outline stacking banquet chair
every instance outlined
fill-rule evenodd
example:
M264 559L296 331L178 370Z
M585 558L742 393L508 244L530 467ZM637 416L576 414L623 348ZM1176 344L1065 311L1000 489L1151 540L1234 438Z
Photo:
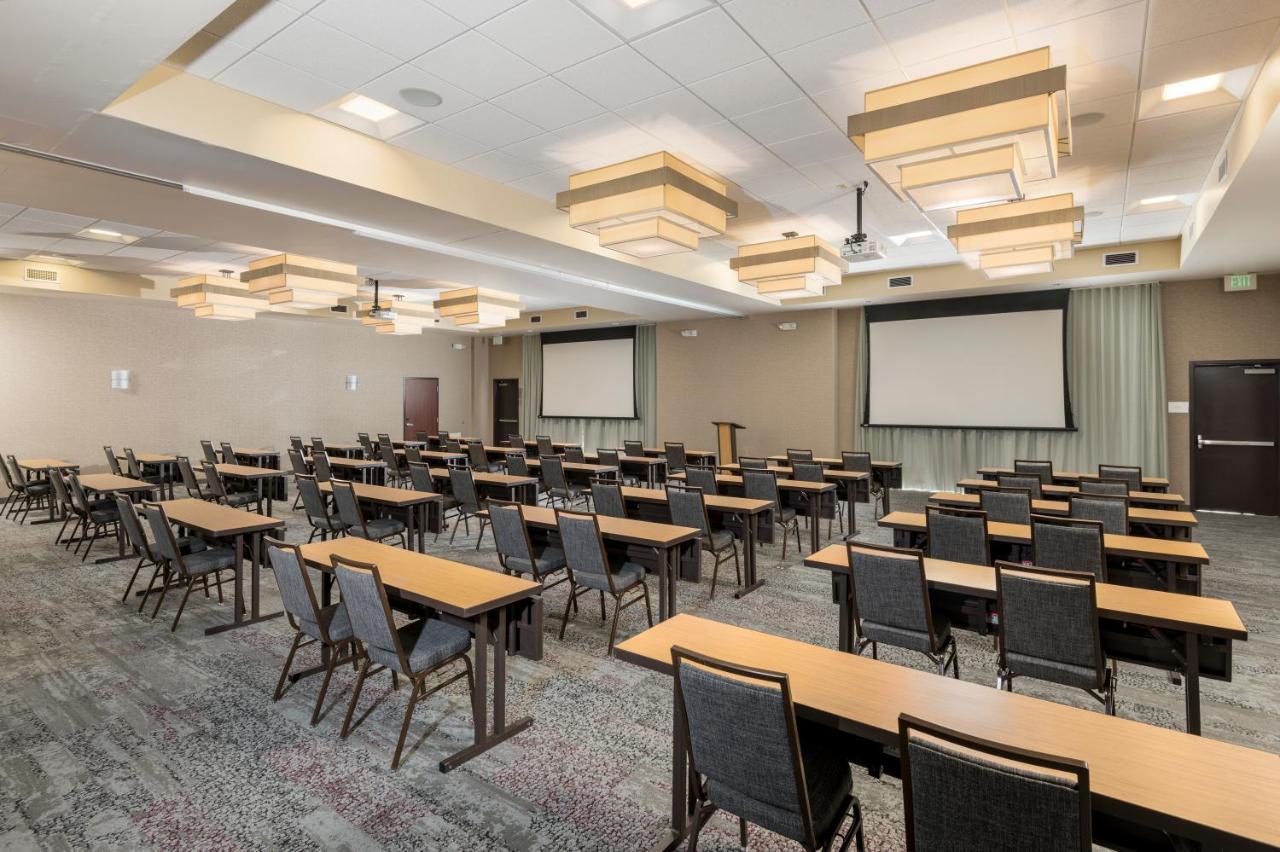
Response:
M342 726L341 737L345 739L352 730L352 721L366 677L385 669L391 671L393 686L398 686L397 674L405 676L412 685L391 766L398 769L413 711L417 704L439 690L465 677L472 700L473 724L478 725L476 694L471 661L467 654L471 647L471 632L431 616L397 627L386 592L376 564L356 562L332 554L331 559L343 602L352 626L360 669ZM428 689L426 678L456 663L463 663L463 670Z
M9 467L6 458L0 457L0 470L6 489L6 493L3 501L0 505L4 508L5 517L9 516L22 499Z
M1100 582L1107 582L1107 562L1104 549L1104 532L1102 522L1084 519L1037 515L1031 515L1031 559L1034 565L1042 568L1090 572Z
M337 518L333 517L329 511L328 503L314 476L305 474L294 474L297 487L311 531L308 544L319 535L322 541L345 534L346 526Z
M806 449L800 449L788 448L786 452L788 464L793 466L797 461L802 462L812 462L814 457L812 450Z
M180 477L189 497L194 499L215 501L216 497L205 491L207 484L203 486L192 468L189 458L180 454L175 458Z
M68 487L70 503L79 518L78 535L74 532L72 537L77 541L77 552L82 541L86 544L82 557L82 562L87 559L93 546L101 536L118 534L119 515L115 504L110 499L91 503L76 473L68 473L65 478ZM57 471L51 471L51 475L57 475Z
M979 508L986 513L989 521L1025 525L1029 524L1032 510L1032 504L1029 488L983 488L979 494ZM1025 545L1011 543L1002 543L1010 558L1016 561L1021 561Z
M417 463L420 464L424 462L421 453L421 449L416 446L410 445L405 447L405 473L407 477L407 468L409 464Z
M122 596L122 603L126 603L142 568L149 565L154 568L159 566L161 562L152 548L143 528L137 506L123 495L116 495L114 501L119 515L120 523L130 547L139 560ZM175 543L182 554L187 555L207 549L206 542L196 537L175 537ZM221 589L219 585L219 599L221 600Z
M378 459L378 455L368 433L360 432L357 437L360 445L362 449L363 457L368 460Z
M318 603L310 574L297 546L267 536L264 541L269 562L274 573L288 620L295 633L274 692L273 701L279 701L283 694L293 660L299 649L318 643L325 649L324 675L310 721L312 727L318 723L327 690L336 666L355 660L355 641L350 618L345 603L341 602L322 607ZM350 652L346 658L340 657L343 651Z
M311 436L310 441L312 454L326 452L325 444L322 438L314 436Z
M572 513L556 509L555 515L566 561L570 591L559 636L562 641L571 608L576 608L577 598L594 590L599 591L602 623L606 619L605 602L606 591L614 600L614 612L609 634L607 655L612 653L620 614L622 610L642 600L645 604L649 627L653 626L652 611L643 566L625 561L616 572L610 567L597 515ZM624 603L624 595L638 587L640 592Z
M120 466L119 461L112 446L103 446L104 454L107 460L109 471L114 475L119 476L123 476L124 474Z
M381 542L390 538L399 538L401 547L407 548L406 525L402 520L391 518L377 518L366 521L352 483L347 480L331 480L333 500L338 514L338 521L344 529L346 535L377 542Z
M998 488L1020 488L1029 490L1031 499L1040 500L1043 496L1042 488L1043 484L1040 476L1033 474L998 474L997 479Z
M564 450L563 457L564 461L571 463L580 464L586 463L585 453L581 447L573 446L566 446Z
M242 509L253 504L257 513L261 514L263 508L261 500L257 492L241 491L231 491L227 489L221 476L214 465L204 461L203 468L207 489L216 501L230 507Z
M1130 491L1142 491L1142 468L1138 466L1099 464L1097 470L1097 474L1100 479L1120 479L1127 483Z
M405 475L402 471L398 457L391 442L380 442L377 446L378 456L385 466L386 485L399 488Z
M132 449L125 447L124 452L128 469L128 477L161 487L165 482L165 476L160 472L147 474Z
M424 493L438 493L429 465L423 462L409 462L410 487L414 490ZM438 541L441 530L444 526L444 520L447 510L456 505L456 500L449 494L442 494L442 500L439 506L439 523L433 541Z
M491 464L482 441L468 442L467 448L468 461L473 472L487 473L500 472L502 466L495 464Z
M499 560L504 572L508 574L527 575L547 589L568 581L566 576L547 584L547 578L565 570L566 561L564 551L558 547L546 546L538 553L530 541L522 504L490 499L486 503L489 513Z
M28 481L13 455L8 455L5 470L6 486L10 489L12 502L7 512L19 523L23 523L32 508L52 498L52 488L49 478L32 480Z
M392 444L392 442L389 433L377 433L377 440L379 445L386 444Z
M292 472L296 477L300 475L309 475L310 471L307 465L304 452L300 449L292 448L288 451L288 456ZM296 510L303 500L299 492L292 507Z
M594 477L591 481L590 489L595 512L601 515L620 518L626 518L625 503L622 492L622 487L617 481L598 477Z
M289 436L290 448L305 456L306 452L306 447L301 437L297 435Z
M671 524L698 529L701 550L711 554L714 560L710 596L713 600L718 577L719 564L733 558L738 587L742 582L740 564L737 547L732 532L724 530L713 531L710 524L704 497L698 488L668 482L666 491L671 520Z
M684 471L687 465L686 446L681 442L664 442L664 455L668 474L676 472Z
M202 449L203 456L205 461L211 464L218 464L220 461L211 440L202 440L199 442Z
M1043 485L1052 485L1054 480L1052 460L1034 460L1014 459L1014 474L1019 475L1026 475L1037 476Z
M636 457L643 457L645 454L643 441L637 440L623 440L623 450L625 455Z
M450 544L453 543L460 522L465 528L466 534L469 535L469 518L477 517L480 525L476 545L478 551L487 524L486 517L481 513L481 507L472 471L458 468L449 468L450 491L454 502L454 528L451 533Z
M52 498L63 518L63 522L55 539L55 544L63 544L65 549L69 549L71 541L75 536L69 536L64 543L63 536L68 525L76 520L77 526L73 528L73 533L78 529L79 515L71 501L68 486L64 477L60 471L52 470L49 473L49 480L52 487Z
M718 494L718 487L715 469L710 467L695 465L687 465L685 472L685 481L691 486L701 489L704 495L714 496Z
M695 852L702 826L717 809L739 818L739 844L746 849L749 822L799 843L805 850L829 850L834 844L847 817L852 817L839 848L844 852L853 841L860 852L865 848L860 804L852 792L852 774L835 734L797 719L788 675L727 662L676 646L671 649L674 674L675 705L688 736L689 765L694 803L688 848Z
M506 453L506 467L509 474L520 476L531 476L525 453L521 452L510 452Z
M798 461L792 462L792 470L791 479L804 482L819 483L825 482L825 473L821 464L810 461ZM815 495L801 494L801 498L808 508L808 521L815 524L820 523L822 505L828 496L824 494ZM838 520L843 534L843 516L838 510L838 506L832 506L832 518L828 519L828 528L827 537L831 538L833 521ZM831 492L833 497L839 492Z
M883 495L882 490L875 480L871 457L871 453L866 451L841 451L843 470L853 472L861 472L869 474L867 480L857 485L855 493L859 495L866 493L870 501L874 516L880 514L876 509L876 503L883 503Z
M428 445L430 441L430 436L428 432L423 430L415 430L415 440L425 445Z
M1014 677L1024 676L1080 688L1102 703L1107 714L1114 716L1117 680L1115 672L1106 663L1101 644L1096 599L1096 577L1090 572L1055 570L998 561L996 568L997 611L1000 615L998 688L1011 691Z
M1040 852L1088 852L1092 849L1091 804L1088 767L1083 762L998 744L904 714L899 717L899 748L907 850L960 852L991 852L995 850L1036 850Z
M630 486L634 486L638 485L638 480L635 476L628 475L622 472L620 455L616 449L597 448L597 462L602 465L608 465L617 468L619 476L623 484ZM566 461L573 461L569 456L567 447L566 452Z
M518 450L522 452L526 451L526 444L523 436L516 434L508 434L506 441L506 446L512 449Z
M232 445L227 441L220 442L221 456L223 463L230 464L234 464L238 463L238 458Z
M943 676L951 666L954 677L958 678L958 650L947 615L933 612L928 591L922 551L861 543L849 539L847 549L852 581L854 623L857 633L856 653L860 654L869 644L873 658L878 658L878 644L882 643L924 654Z
M59 471L50 469L49 476L53 498L63 514L64 520L54 544L63 543L65 549L70 549L72 543L76 543L75 553L78 553L80 543L87 542L88 528L93 522L86 523L86 513L83 507L87 506L90 515L94 511L98 511L100 517L109 517L116 505L113 499L107 498L89 500L86 493L83 501L72 500L70 480ZM63 540L63 535L68 525L74 521L71 534Z
M801 552L801 542L798 515L795 509L781 503L777 482L777 473L770 469L762 469L743 468L741 472L743 480L743 493L746 498L767 501L773 504L773 522L781 528L782 536L782 559L786 560L787 536L791 530L795 533L797 552Z
M1077 494L1069 495L1069 517L1100 521L1103 525L1103 530L1105 534L1129 535L1129 500L1127 495L1115 496L1095 494Z
M569 508L580 500L586 501L586 509L590 510L589 491L576 484L569 483L564 470L562 456L542 456L540 460L543 485L543 489L548 498L548 505L554 506L558 503L564 508Z
M317 481L322 482L330 481L333 477L328 453L324 450L311 452L312 465Z
M983 511L934 506L930 505L926 507L927 555L931 558L982 565L991 565L989 540L987 530L987 514Z
M185 582L185 591L171 626L171 632L175 631L191 592L197 580L202 581L205 591L209 589L209 575L213 576L222 600L220 571L235 568L236 554L233 548L224 546L207 548L187 555L183 554L162 504L143 502L142 511L152 532L152 552L158 562L142 602L143 607L154 588L157 578L163 578L152 617L156 617L173 578L181 585Z
M555 449L550 436L539 435L535 437L537 451L540 458L541 457L555 455Z
M449 438L446 442L443 449L448 452L453 453L461 453L462 449L460 441L454 438Z
M1129 497L1129 485L1124 479L1082 479L1079 484L1079 494L1094 494L1123 497Z
M769 468L769 464L767 459L763 457L755 457L739 456L738 463L740 469L753 469L764 470Z

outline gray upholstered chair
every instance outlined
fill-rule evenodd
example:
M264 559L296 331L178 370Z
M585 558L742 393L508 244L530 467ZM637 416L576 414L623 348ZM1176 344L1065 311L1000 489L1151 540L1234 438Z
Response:
M415 430L415 440L424 445L428 445L430 441L430 436L428 432L423 430Z
M108 468L111 473L117 476L123 476L124 474L120 466L119 461L112 446L104 446L103 448L108 464Z
M522 435L516 434L508 434L506 441L506 445L510 448L519 450L523 453L527 449L525 441Z
M842 852L854 841L859 852L864 849L860 804L852 791L852 772L835 737L816 725L802 724L796 717L789 679L785 673L756 669L713 658L677 646L672 648L676 712L681 715L688 738L689 767L692 775L694 804L688 848L696 850L701 827L718 808L739 819L740 845L746 847L749 822L800 844L806 850L831 849L847 816L853 816L840 847Z
M1129 483L1122 479L1101 479L1083 478L1079 483L1079 494L1094 494L1123 497L1129 497Z
M653 625L651 605L643 566L626 561L615 571L610 567L597 516L593 514L570 513L557 509L555 515L566 560L570 589L559 637L563 639L571 607L575 607L577 598L594 590L599 592L602 622L605 618L605 593L614 598L614 611L608 639L608 654L612 653L620 614L623 609L644 600L649 626ZM637 587L641 592L624 603L624 595Z
M192 468L189 458L180 454L175 458L180 477L189 497L194 499L216 501L215 495L206 492L206 486L202 484Z
M816 462L796 460L792 465L791 479L802 482L825 483L825 471L822 465ZM801 493L800 498L809 509L809 523L820 523L823 504L828 500L836 501L837 491L826 494L810 495ZM833 521L838 520L843 534L843 515L837 510L838 506L832 505L832 518L828 519L828 528L827 537L831 538Z
M128 471L127 475L131 478L158 486L164 485L165 479L164 475L158 470L152 473L147 473L142 464L138 461L134 452L131 448L124 448L124 452Z
M999 667L996 688L1012 691L1014 677L1030 677L1082 689L1103 704L1106 714L1115 715L1116 675L1106 663L1101 643L1096 598L1096 577L1090 572L1055 570L998 561L996 568L997 610L1000 614L999 649Z
M687 465L687 459L685 445L681 442L664 442L664 456L668 473L683 471Z
M801 546L799 522L796 510L781 503L777 482L777 475L773 470L744 468L741 472L743 483L743 493L746 498L769 501L773 504L773 522L782 529L782 559L786 560L787 536L790 531L794 530L796 541L797 552L801 552Z
M211 464L218 464L220 460L211 440L202 440L199 442L202 449L203 456L205 461Z
M420 464L424 463L421 453L421 448L411 444L404 447L405 470L406 476L408 464Z
M995 850L1036 850L1040 852L1088 852L1092 849L1091 804L1088 767L1083 762L998 744L904 714L899 717L899 748L907 850L961 852L991 852Z
M451 533L450 541L452 545L460 522L465 528L465 532L469 536L469 518L478 517L479 527L476 545L478 551L487 523L486 517L481 512L481 506L472 471L461 468L450 468L448 472L451 498L450 508L454 510L454 527Z
M530 471L525 453L521 452L512 452L506 453L506 466L509 474L519 476L531 476Z
M335 479L330 481L334 505L338 514L338 521L344 529L346 535L377 542L381 542L391 538L398 538L402 547L407 548L406 525L402 520L391 518L377 518L366 521L353 485L350 481Z
M622 492L622 487L617 481L596 477L591 480L590 489L595 512L601 515L619 518L626 518L625 503Z
M233 447L229 442L224 441L220 443L222 463L231 464L238 463L238 458Z
M985 488L979 492L979 504L981 509L987 513L989 521L1025 525L1030 523L1031 507L1031 499L1030 490L1025 488L1002 488L995 489Z
M563 458L565 462L578 464L582 464L586 463L585 453L581 447L577 446L566 446L564 449Z
M1125 481L1128 485L1130 491L1143 491L1142 478L1142 468L1138 466L1099 464L1097 470L1097 474L1100 479L1117 479Z
M630 486L638 486L638 480L635 476L624 473L620 454L616 449L597 448L597 464L611 466L617 469L620 478L623 484ZM573 461L569 457L567 447L566 454L566 461Z
M378 457L384 465L385 484L392 487L397 487L402 483L404 475L401 469L400 462L392 444L389 442L377 444Z
M718 495L718 488L716 472L712 467L696 465L686 465L685 480L690 486L700 488L705 495Z
M767 459L763 457L755 457L739 456L738 463L740 469L756 469L763 470L769 468L769 464Z
M548 498L548 505L554 506L558 503L565 508L569 508L579 500L585 501L589 511L589 492L578 485L569 482L565 473L563 458L555 455L545 455L540 458L543 489Z
M115 504L109 498L95 503L89 500L77 474L70 471L65 478L69 493L69 500L80 520L77 532L73 531L72 538L77 541L76 552L83 541L86 545L82 557L82 562L87 560L93 546L101 536L118 534L119 513ZM52 470L50 480L57 472Z
M301 436L297 435L289 435L290 448L301 454L305 457L306 453L306 447Z
M339 519L332 516L329 510L328 503L314 476L303 474L296 474L295 479L297 487L311 531L308 542L313 541L318 534L322 541L344 534L346 527Z
M75 535L68 536L64 543L63 535L68 525L75 521L77 525L73 527L73 533L79 527L80 516L71 500L69 489L63 474L59 471L50 469L48 479L52 489L52 497L58 510L63 517L63 522L55 539L55 544L64 544L64 549L69 549ZM0 470L5 467L0 463Z
M10 469L7 458L0 458L0 475L3 479L6 489L6 493L2 504L6 518L10 516L21 502L21 495L18 486ZM21 481L21 475L17 478Z
M1062 570L1090 572L1099 582L1107 582L1107 564L1104 547L1104 535L1103 524L1099 521L1077 518L1066 518L1033 514L1031 518L1031 561L1039 567Z
M279 701L283 695L293 660L299 649L319 643L325 650L324 675L310 720L312 727L318 723L325 696L335 668L354 659L355 643L352 627L345 603L339 602L323 607L318 603L309 571L297 546L267 536L264 540L268 560L274 574L288 621L295 633L274 692L273 701ZM350 655L342 659L342 651L347 651Z
M31 509L52 498L52 488L49 478L27 480L13 455L8 455L6 484L17 496L9 511L19 523L24 523Z
M623 443L625 455L637 457L644 457L645 453L644 442L637 440L624 440Z
M157 615L173 578L180 586L185 580L185 590L171 626L171 632L175 631L196 581L201 581L205 591L209 592L209 576L213 576L222 601L220 571L237 567L235 550L230 547L212 547L188 554L183 554L162 504L143 502L142 511L152 532L152 553L156 558L157 564L140 605L140 611L154 589L157 578L163 578L159 590L159 595L152 613L153 620Z
M453 438L449 438L446 442L443 448L445 452L461 454L463 450L460 440Z
M256 513L262 514L262 504L257 492L239 491L231 491L227 489L221 475L215 465L206 462L202 463L207 490L215 501L234 508L244 508L254 504Z
M323 482L330 481L333 477L328 453L322 450L317 452L313 450L311 458L313 470L318 482Z
M535 438L537 450L539 457L555 455L555 449L550 436L539 435Z
M491 464L488 458L483 442L475 441L467 444L467 449L468 459L471 469L475 472L487 473L496 471L496 466Z
M309 475L310 471L307 465L304 451L296 448L291 447L288 451L288 456L292 473L296 476L301 475ZM293 505L293 509L297 509L301 504L302 499L301 494L298 494Z
M324 442L322 438L314 436L310 438L311 451L313 455L317 453L325 453L327 450Z
M1042 481L1039 475L1033 474L1020 475L998 474L997 479L998 488L1019 488L1028 490L1032 500L1039 500L1043 498Z
M807 449L787 448L786 453L788 464L793 466L797 461L804 462L812 462L814 457L812 449Z
M126 602L141 570L146 565L157 566L160 562L145 534L137 508L127 497L117 494L114 498L122 531L128 544L139 560L122 596L122 603ZM205 550L207 546L201 539L194 537L176 537L175 541L180 552L185 555ZM222 599L220 586L218 600Z
M860 497L865 494L872 505L873 515L879 514L874 507L877 502L883 504L883 491L875 478L870 451L841 451L842 467L844 471L868 473L868 478L858 483L856 487L856 494Z
M1043 485L1052 485L1054 480L1052 460L1038 460L1014 459L1014 475L1026 475L1037 476Z
M472 698L473 720L475 725L475 683L469 653L472 640L470 631L433 617L396 627L384 585L375 564L356 562L332 554L331 561L357 644L360 668L340 734L345 739L353 728L351 724L364 682L369 674L389 669L394 686L398 684L397 675L403 675L410 681L411 690L392 763L392 770L398 769L413 712L417 704L436 692L460 679L466 678ZM463 663L463 670L427 689L426 677L456 663Z
M927 538L926 555L932 558L982 565L991 565L989 540L986 527L988 515L983 511L928 505L925 510Z
M360 432L357 436L358 442L361 446L364 459L371 460L378 458L378 453L368 433Z
M734 537L728 529L712 530L706 508L704 497L700 489L675 483L668 483L666 492L672 525L695 528L700 534L701 549L713 556L714 562L710 596L713 600L717 582L719 565L730 558L734 561L737 586L741 586L742 581L739 557Z
M505 574L529 575L545 589L567 582L567 575L551 583L546 582L547 578L565 569L566 561L564 551L558 547L544 546L540 552L535 550L529 536L522 504L490 499L486 502L499 560Z
M1103 525L1103 530L1105 534L1129 535L1129 500L1127 496L1114 496L1095 494L1077 494L1069 494L1069 517L1100 521Z
M958 678L958 651L949 620L945 614L933 613L927 585L922 551L861 543L849 539L846 544L851 575L854 624L857 634L856 654L870 646L873 658L878 658L878 644L882 643L924 654L942 675L951 666L954 677Z
M424 493L438 493L429 464L422 462L415 462L411 461L408 465L409 473L409 484L412 489ZM456 501L451 494L444 494L438 508L440 522L434 536L433 541L438 541L441 529L444 525L444 517L448 510L456 506Z

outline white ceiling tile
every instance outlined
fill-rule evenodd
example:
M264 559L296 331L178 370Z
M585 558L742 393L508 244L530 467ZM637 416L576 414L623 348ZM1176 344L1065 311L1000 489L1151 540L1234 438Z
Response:
M135 247L147 247L171 249L177 251L191 251L210 245L213 241L207 238L171 232L164 232L160 234L145 238L134 244Z
M519 4L523 0L430 0L431 4L473 27Z
M309 112L347 93L346 89L256 52L245 56L215 78L217 82L262 98L302 112Z
M93 223L92 227L115 231L120 234L133 237L143 237L152 236L161 233L160 229L109 220L99 220Z
M120 247L120 243L94 240L88 240L68 238L59 240L48 246L50 250L61 253L79 255L104 255Z
M60 240L56 237L50 237L36 236L24 234L5 232L0 232L0 248L16 250L22 252L46 249Z
M692 91L725 116L732 118L799 98L804 94L787 76L771 58L765 58L688 85Z
M851 186L861 181L872 181L874 176L859 153L854 152L831 160L799 167L800 171L810 178L816 185L826 188L834 188L841 183ZM890 192L877 181L873 183L872 199Z
M1076 150L1087 152L1091 150L1102 150L1127 145L1133 134L1132 123L1102 123L1072 128L1072 145L1073 157Z
M740 186L749 193L757 198L768 199L776 195L806 191L813 191L817 189L809 179L799 172L793 169L788 169L738 182Z
M185 47L192 47L199 53L188 60L183 67L186 72L210 80L251 51L252 47L242 45L227 39L221 39L208 32L203 31L191 39Z
M487 146L464 137L436 125L428 125L390 140L393 144L433 160L449 163L453 163L489 150Z
M1068 67L1067 78L1068 93L1072 101L1091 101L1137 91L1139 82L1138 76L1142 56L1140 52L1125 55L1082 66Z
M680 88L617 110L617 114L633 124L649 132L660 136L667 132L700 127L723 122L724 117L688 90Z
M110 256L117 257L124 257L150 261L158 261L172 257L180 252L170 249L161 249L130 245L117 248Z
M1133 142L1133 166L1145 166L1213 155L1217 152L1235 116L1237 104L1226 104L1219 106L1137 122Z
M864 5L873 18L879 19L916 6L922 5L930 0L864 0Z
M769 144L832 129L832 121L806 97L738 117L733 122L762 144Z
M850 139L838 130L828 129L821 132L792 139L768 146L785 161L795 166L804 165L832 159L850 153L855 149Z
M1152 0L1146 44L1150 48L1198 37L1210 32L1230 29L1280 16L1280 6L1273 0L1232 0L1216 3L1210 8L1201 0Z
M714 8L637 40L633 43L636 48L666 72L681 82L686 84L715 75L763 57L763 52L721 8Z
M934 59L910 65L904 69L910 79L919 79L961 68L1009 56L1018 52L1015 41L1011 38L991 42L944 55Z
M234 3L209 23L204 29L221 38L226 38L237 44L250 48L255 48L299 18L304 11L277 0L260 4L248 3Z
M405 64L361 87L359 92L408 114L427 121L435 121L480 103L478 98L413 65ZM441 103L434 107L425 107L405 99L401 94L402 90L411 88L423 89L434 92L441 97Z
M657 3L650 0L573 0L623 39L629 42L683 19L717 5L716 0L661 0Z
M1195 190L1199 189L1214 161L1213 156L1202 156L1184 160L1164 163L1154 166L1135 167L1129 170L1127 175L1130 191L1142 191L1158 183L1169 180L1195 180ZM1145 195L1159 194L1147 192Z
M32 207L29 207L14 216L8 224L27 227L34 229L41 228L60 233L73 233L91 225L97 220L93 218Z
M554 77L548 76L508 93L492 99L492 103L546 130L551 130L582 121L604 112L601 106Z
M1011 37L1012 31L1001 0L935 0L879 19L877 26L900 62L908 66L990 42Z
M439 124L446 129L492 147L500 147L538 134L538 127L489 103L482 103L469 109L441 120Z
M0 223L1 225L20 213L24 208L20 205L13 204L4 202L0 202Z
M1073 120L1073 133L1083 129L1087 126L1131 125L1136 118L1137 102L1137 92L1123 94L1099 99L1084 101L1072 99L1070 103ZM1086 124L1081 124L1076 118L1087 115L1095 117Z
M1119 242L1122 220L1118 217L1103 217L1087 219L1083 227L1082 246L1112 245Z
M323 0L310 15L352 36L404 60L409 60L463 32L467 27L449 15L421 0L379 0L373 8L366 0Z
M554 149L562 153L561 160L565 165L574 164L582 169L593 168L649 154L662 149L661 143L648 132L631 124L615 115L606 113L561 129L556 133L566 141Z
M620 42L616 36L568 0L527 0L520 5L478 26L481 33L547 72L555 72L616 47Z
M459 162L457 167L497 182L505 183L538 173L538 168L501 151L491 151Z
M615 110L675 89L679 84L629 45L624 45L559 72L556 77L607 108Z
M579 160L574 159L580 155L580 150L558 133L544 133L503 147L504 152L536 166L543 170L558 170L575 165Z
M794 171L792 167L767 148L758 145L752 148L729 152L722 159L719 164L707 164L725 177L736 182L741 181L748 181L781 172Z
M1180 232L1189 212L1188 208L1176 210L1125 216L1121 226L1121 239L1126 242L1136 240L1175 236Z
M847 117L865 111L865 96L867 92L905 82L907 78L901 71L896 69L885 74L811 94L812 100L839 126L847 126Z
M1063 22L1055 25L1019 34L1016 41L1020 49L1025 50L1049 46L1053 65L1068 65L1068 80L1075 68L1141 51L1145 29L1146 3L1138 2Z
M1131 183L1127 197L1127 201L1131 208L1142 213L1143 207L1134 207L1144 199L1168 196L1181 196L1183 201L1189 201L1191 197L1199 193L1205 176L1203 172L1202 173L1148 183L1136 184Z
M1254 65L1263 59L1276 33L1277 25L1275 19L1218 32L1192 39L1147 50L1143 60L1141 84L1143 88L1151 88L1182 80L1194 78ZM1280 2L1274 5L1280 10Z
M779 63L803 89L810 92L821 91L858 82L867 78L883 74L897 66L896 60L880 38L875 26L868 24L851 28L796 48L777 54L775 58Z
M395 57L316 20L303 17L264 43L257 52L349 90L353 90L390 70L400 64Z
M762 150L762 146L731 122L725 122L697 127L673 123L661 128L655 134L665 148L675 154L713 170L720 171L745 164L740 151Z
M1134 2L1134 0L1007 0L1009 12L1015 32L1022 33L1054 25L1076 18L1080 18ZM1147 0L1139 0L1141 4Z
M867 22L868 18L859 3L848 0L789 0L782 2L775 0L732 0L724 5L725 11L733 18L766 50L773 53L788 49L825 36L831 32Z
M551 172L547 172L508 182L510 186L535 196L553 201L558 193L567 187L567 173Z
M539 69L477 32L471 30L414 60L413 64L483 99L488 99L512 90L535 80L544 75Z

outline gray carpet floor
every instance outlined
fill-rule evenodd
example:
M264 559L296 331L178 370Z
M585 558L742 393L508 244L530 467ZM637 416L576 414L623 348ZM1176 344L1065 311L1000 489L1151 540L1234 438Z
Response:
M133 563L84 564L52 543L56 527L0 523L0 636L6 664L0 668L0 849L166 848L199 849L644 849L661 829L668 802L671 681L604 656L607 629L588 606L557 640L564 588L548 591L545 659L512 659L508 716L532 715L533 728L446 776L436 762L470 742L470 710L462 684L448 688L418 707L401 770L388 767L408 690L392 691L385 675L369 682L361 702L369 716L345 742L336 736L355 675L348 669L336 675L325 716L314 729L307 724L318 680L304 679L275 704L270 697L292 634L282 619L207 638L202 630L229 617L230 605L194 596L176 633L167 628L177 601L170 598L156 621L119 602ZM1211 555L1204 592L1236 602L1251 637L1235 646L1233 681L1203 683L1204 735L1280 753L1280 520L1203 514L1197 535ZM793 550L784 564L775 546L759 558L766 587L740 601L723 592L711 601L709 562L701 585L682 584L681 610L826 646L835 645L837 625L826 573L802 567ZM1124 666L1118 714L1178 729L1183 723L1182 691L1159 672ZM901 787L855 772L855 791L864 803L870 849L902 848ZM991 685L996 663L989 639L960 633L963 678ZM490 537L479 552L460 535L456 546L432 545L432 552L472 564L497 567ZM718 815L703 836L706 849L737 849L736 824ZM1029 682L1019 690L1095 710L1084 694ZM862 538L888 542L865 505L860 507ZM644 628L642 608L626 610L619 633L624 637ZM284 505L290 539L303 540L307 522ZM894 508L920 508L925 495L897 491ZM751 848L795 848L756 830ZM888 651L881 659L922 668L922 657ZM266 578L267 607L279 605L272 579Z

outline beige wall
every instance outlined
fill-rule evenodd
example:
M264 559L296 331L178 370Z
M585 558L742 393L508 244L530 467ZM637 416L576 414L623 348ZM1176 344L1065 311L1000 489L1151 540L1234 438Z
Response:
M494 345L492 340L487 341L489 345L490 373L494 379L521 379L523 360L523 336L504 336L502 345Z
M237 323L198 320L172 304L85 297L0 295L0 452L21 456L58 456L90 466L105 465L101 445L130 446L141 451L198 454L200 438L285 449L290 434L354 440L357 431L398 433L402 419L402 378L409 375L440 378L440 427L467 430L472 427L473 337L442 333L397 337L379 336L353 322L325 322L268 316ZM132 387L127 391L110 390L109 372L112 368L131 370ZM360 377L357 392L343 389L347 373ZM469 344L463 351L452 350L453 341Z
M1259 275L1257 291L1224 293L1222 278L1167 282L1162 289L1162 300L1167 400L1187 402L1189 395L1189 364L1193 361L1261 358L1280 358L1280 275ZM1170 488L1191 500L1189 477L1189 415L1170 413L1167 417Z

